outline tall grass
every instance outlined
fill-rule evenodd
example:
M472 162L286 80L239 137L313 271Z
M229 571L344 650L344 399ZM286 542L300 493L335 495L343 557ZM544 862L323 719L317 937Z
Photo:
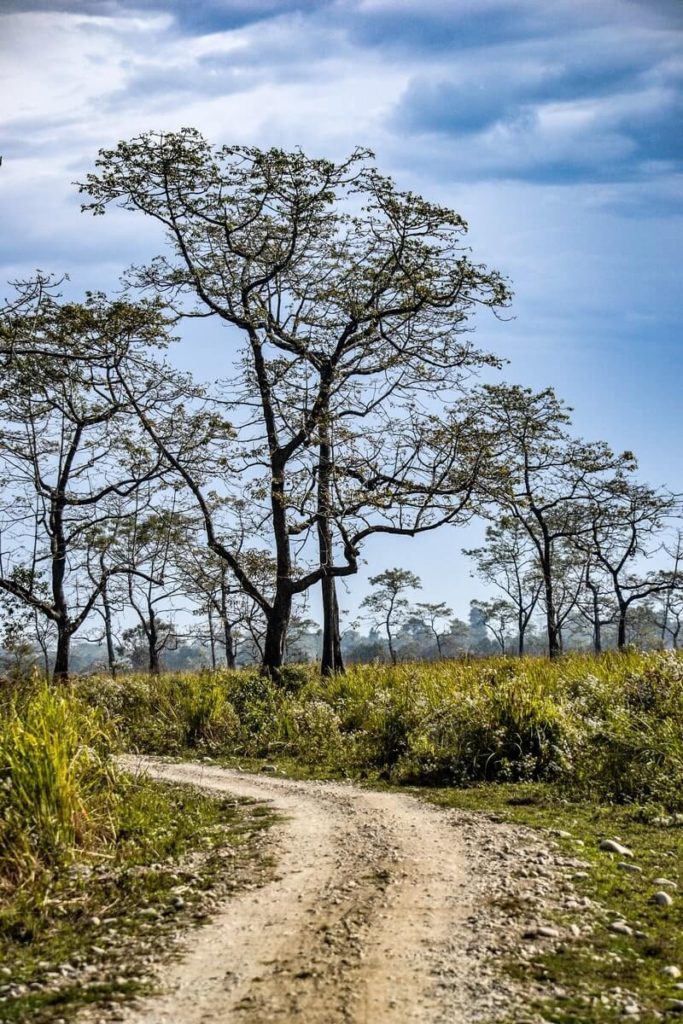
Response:
M338 773L381 776L397 782L467 784L482 780L518 781L553 780L575 792L617 802L653 801L675 810L683 808L683 658L671 652L631 653L600 656L572 655L551 663L541 659L494 659L391 666L354 666L346 675L323 681L312 668L290 669L279 685L248 671L166 675L155 679L138 675L112 680L94 677L79 682L80 697L109 715L129 747L146 752L179 753L189 750L230 757L294 758L304 765Z
M53 866L68 861L77 849L99 844L112 837L114 829L114 816L119 795L114 782L111 757L113 730L102 711L85 705L70 694L50 691L45 684L38 684L32 692L16 695L6 703L0 714L0 882L15 884L32 876L42 867Z

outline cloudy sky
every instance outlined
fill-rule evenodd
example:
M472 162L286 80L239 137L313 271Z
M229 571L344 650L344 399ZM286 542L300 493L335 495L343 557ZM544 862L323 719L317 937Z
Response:
M197 127L215 142L302 147L312 155L341 157L356 145L369 146L399 183L456 208L468 221L474 255L508 275L515 290L512 322L479 321L478 341L510 359L506 377L537 387L553 384L574 408L579 432L637 452L645 479L683 489L680 398L683 378L680 335L683 198L683 3L679 0L175 0L0 0L0 278L5 282L37 268L71 274L70 289L114 288L125 265L156 252L157 238L130 215L84 216L73 184L92 166L98 148L152 128ZM372 571L400 563L421 574L430 592L466 614L470 588L458 550L475 538L452 533L395 546L379 541L370 552ZM230 357L222 340L211 328L175 353L178 361L205 378ZM454 554L444 574L444 546Z

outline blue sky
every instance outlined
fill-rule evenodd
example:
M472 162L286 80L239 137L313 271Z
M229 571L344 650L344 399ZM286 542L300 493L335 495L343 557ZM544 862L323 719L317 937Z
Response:
M71 273L71 289L114 288L124 266L157 250L157 237L131 216L83 217L72 182L90 169L98 148L148 129L195 125L214 141L302 147L312 154L341 157L356 145L368 145L398 182L454 207L468 220L474 255L508 275L514 287L513 320L502 324L484 316L478 324L478 341L511 360L504 376L534 386L553 385L572 406L579 432L637 452L645 479L683 490L680 396L683 373L680 332L683 201L683 4L678 0L222 0L42 0L3 0L0 4L0 280L12 279L36 268ZM462 616L476 588L458 551L476 539L476 532L451 532L410 542L379 541L368 549L369 573L399 563L422 575L428 595L448 600ZM210 327L176 350L177 361L205 377L230 356L222 337ZM362 576L343 603L354 605L363 592Z

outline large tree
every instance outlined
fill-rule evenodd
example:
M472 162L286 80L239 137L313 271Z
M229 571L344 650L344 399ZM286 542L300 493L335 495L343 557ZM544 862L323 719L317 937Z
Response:
M165 229L168 251L128 274L130 284L160 294L182 316L218 316L226 325L228 339L241 338L239 387L230 394L231 414L245 453L240 475L266 507L277 571L268 594L250 578L237 551L218 537L199 486L185 473L203 512L209 546L226 561L247 594L259 604L267 621L263 666L275 672L282 661L293 598L322 583L324 612L323 671L335 671L340 654L335 578L356 572L361 541L377 530L409 535L458 518L469 498L479 445L465 441L462 427L446 417L439 433L428 418L475 367L494 360L474 349L467 336L470 315L477 306L500 308L509 298L501 276L472 261L462 243L467 226L457 213L399 189L373 167L370 154L358 150L340 164L295 153L238 146L211 147L194 129L172 133L148 133L101 152L96 169L80 188L90 199L85 208L101 215L111 202L151 217ZM165 454L173 460L172 444L165 442ZM150 436L160 439L148 420Z

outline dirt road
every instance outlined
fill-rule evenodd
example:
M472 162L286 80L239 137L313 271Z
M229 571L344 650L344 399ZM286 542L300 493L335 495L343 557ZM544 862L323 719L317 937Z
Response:
M514 1020L535 1019L525 1013L519 991L498 972L496 961L518 945L521 930L541 924L549 906L549 872L542 865L556 860L533 833L473 815L437 810L409 795L367 791L351 785L294 781L193 764L171 764L128 758L127 767L159 778L267 801L285 817L274 829L278 875L262 888L235 895L209 925L191 933L183 957L163 968L161 995L128 1012L126 1020L149 1024L194 1024L292 1022L304 1024L456 1024L503 1020L512 1005L520 1006ZM501 895L515 896L515 918L500 908ZM550 887L567 887L557 878Z

